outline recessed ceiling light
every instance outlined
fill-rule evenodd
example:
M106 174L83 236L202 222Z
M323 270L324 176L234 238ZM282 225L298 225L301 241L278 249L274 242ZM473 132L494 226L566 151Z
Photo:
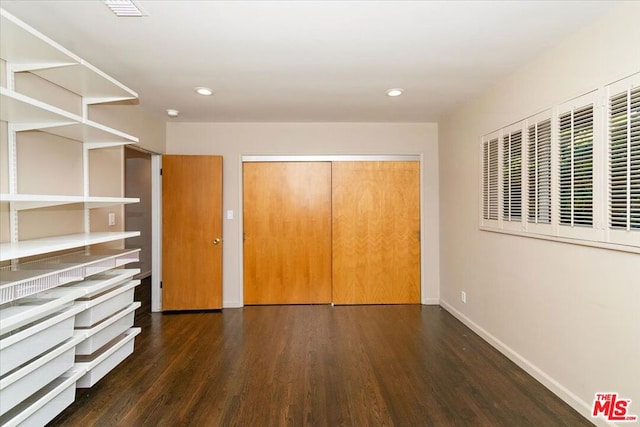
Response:
M393 88L386 91L387 96L394 97L395 97L399 96L403 94L404 89L400 88Z
M209 88L205 87L196 87L195 90L198 94L205 96L209 96L213 94L213 90Z
M179 115L179 111L175 109L167 109L167 115L170 117L177 117Z

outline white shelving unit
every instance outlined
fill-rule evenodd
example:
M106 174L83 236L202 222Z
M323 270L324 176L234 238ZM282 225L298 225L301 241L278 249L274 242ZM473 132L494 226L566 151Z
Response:
M0 261L15 259L39 255L81 247L114 241L139 236L139 232L91 232L87 233L83 233L50 237L21 241L13 243L6 243L0 244Z
M125 249L123 250L89 250L16 265L0 269L0 304L35 294L70 282L82 280L90 276L137 261L139 249Z
M99 208L116 205L135 203L139 203L139 198L109 197L93 197L75 196L53 195L13 194L2 193L0 196L0 202L11 202L17 211L70 204L84 203L88 209Z
M140 232L96 231L91 225L91 213L94 209L140 202L137 198L90 195L89 154L91 150L137 143L139 138L88 119L89 105L138 98L136 93L4 10L0 9L0 55L5 64L6 84L0 88L0 120L7 122L7 159L1 160L8 173L8 190L0 195L0 205L9 216L9 239L4 236L0 248L0 316L0 425L44 425L75 400L75 387L91 387L133 351L134 340L141 330L133 327L134 312L141 304L133 301L134 288L141 282L132 278L139 270L121 268L129 263L138 261L139 249L106 249L93 246L137 236ZM81 144L82 194L27 194L19 191L18 139L22 132L39 131L55 145L62 138ZM59 209L83 212L82 232L56 232L54 224L42 237L20 239L21 215L39 215L48 209ZM80 112L68 111L16 90L16 78L29 73L69 92L81 100Z

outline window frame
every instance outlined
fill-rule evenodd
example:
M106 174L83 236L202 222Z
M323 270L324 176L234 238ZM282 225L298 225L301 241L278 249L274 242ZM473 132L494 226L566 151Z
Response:
M640 254L640 228L614 229L610 226L611 219L610 180L611 163L609 154L610 146L610 125L609 120L611 97L640 87L640 72L637 73L541 111L522 120L506 126L482 136L480 146L480 193L479 225L481 230L581 245L636 253ZM569 111L580 110L589 105L593 105L592 126L592 221L591 225L575 225L561 224L560 211L560 118ZM550 119L551 133L551 196L551 223L529 222L529 205L530 201L529 186L530 175L529 128ZM504 150L503 137L518 130L522 130L521 195L521 221L508 221L503 219L504 173ZM483 156L485 144L497 138L498 142L497 176L498 180L498 220L484 218L485 185L484 178L486 160ZM575 179L580 179L580 173L575 171L576 165L572 157L571 171L569 175L571 180L572 203L577 199ZM575 152L576 137L572 135L572 153ZM572 118L571 126L575 128L579 124ZM635 163L631 163L632 169L635 173ZM635 139L635 128L628 126L633 130ZM539 185L537 178L534 185Z
M560 197L560 182L556 183L554 190L556 194L556 214L557 236L597 241L603 241L602 202L603 191L602 184L603 173L602 168L602 150L603 146L602 129L602 110L600 101L601 97L599 91L593 91L561 104L557 107L554 115L556 119L556 125L555 129L556 135L555 176L559 180L560 170L560 139L559 135L560 117L564 114L582 110L590 105L592 106L592 198L592 224L588 226L562 224L560 220Z
M605 89L605 112L604 116L605 126L605 145L606 164L605 179L606 185L605 189L606 209L607 214L605 224L605 229L607 237L607 241L620 244L636 246L640 246L640 230L625 230L613 229L610 225L611 219L609 215L611 207L610 188L610 184L611 162L609 161L610 147L610 124L611 98L623 92L633 90L640 87L640 72L627 78L620 80L609 85Z
M493 132L483 137L480 146L480 166L481 170L480 187L480 202L479 217L481 226L486 227L495 228L499 227L500 220L501 194L500 190L501 186L501 174L499 173L500 159L500 132ZM496 168L497 172L496 207L496 218L485 217L485 191L489 192L488 188L490 184L487 184L487 189L485 189L484 170L485 163L489 157L490 144L495 140L496 142ZM486 194L487 200L490 200L490 194ZM487 148L487 152L485 152L485 145ZM490 203L488 209L491 210Z
M525 122L526 138L525 161L526 191L525 203L526 207L526 215L524 219L526 231L531 233L553 235L554 231L556 214L556 194L554 190L557 184L557 179L554 173L553 162L556 155L556 134L554 131L557 121L552 109L549 109L527 118ZM538 125L547 121L547 119L550 123L549 171L549 194L550 212L549 223L533 222L529 220L530 197L529 190L529 166L533 160L529 156L529 137L530 127ZM537 177L538 169L535 169Z
M499 220L503 229L507 230L524 231L525 229L523 222L525 215L525 203L524 198L525 192L524 179L524 144L525 138L524 121L519 121L500 130L498 146L499 147L498 174L501 178L498 193L500 195L499 212ZM510 138L519 131L521 136L520 148L520 220L515 220L507 219L504 214L505 210L505 178L504 169L502 169L507 158L512 154L505 152L505 138ZM509 218L514 209L509 206ZM511 194L513 187L506 192ZM510 158L507 160L511 164L512 159Z

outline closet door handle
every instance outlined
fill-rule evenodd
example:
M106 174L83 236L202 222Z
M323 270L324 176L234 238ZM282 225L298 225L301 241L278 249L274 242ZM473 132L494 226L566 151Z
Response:
M212 243L215 245L217 245L221 243L222 241L223 240L219 238L215 238Z

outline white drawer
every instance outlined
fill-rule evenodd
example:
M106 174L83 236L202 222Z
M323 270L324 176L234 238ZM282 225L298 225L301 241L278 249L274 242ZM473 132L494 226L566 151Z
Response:
M53 314L48 317L13 331L0 339L0 376L3 376L41 354L55 347L74 335L74 318L80 307L73 306L70 308Z
M84 361L76 363L76 369L88 371L83 377L79 379L76 385L79 388L87 388L91 387L131 354L133 353L134 347L134 338L141 332L140 328L131 328L123 334L121 339L117 340L113 345L106 348L88 358Z
M8 375L0 380L0 415L4 414L52 381L73 367L74 361L75 346L79 343L80 338L74 337L28 364Z
M66 288L73 289L80 289L84 293L78 298L88 299L93 298L132 279L134 275L139 273L140 269L117 269L90 276L83 281L65 286Z
M53 419L75 400L76 381L84 374L84 371L76 371L72 369L51 382L0 418L0 424L4 427L13 427L17 426L28 427L40 427L46 424Z
M88 329L76 329L76 334L82 336L83 334L86 338L76 347L76 355L88 355L93 353L122 333L132 326L134 321L135 311L141 305L139 301L129 305L128 307L93 327Z
M86 302L87 309L79 313L76 317L76 328L88 328L93 326L117 312L125 308L133 302L135 286L140 284L140 280L133 280L125 283L115 288L111 289L107 292L89 299L83 299L80 301Z
M96 275L84 281L54 288L31 296L19 299L6 304L0 311L0 336L60 310L78 298L89 298L100 294L129 280L141 270L138 269L120 269ZM82 307L86 307L86 303L81 300Z
M0 335L4 335L16 329L37 321L46 317L65 308L73 305L73 301L81 295L80 291L71 292L67 295L59 297L48 295L49 290L35 296L19 299L2 306L0 310Z

